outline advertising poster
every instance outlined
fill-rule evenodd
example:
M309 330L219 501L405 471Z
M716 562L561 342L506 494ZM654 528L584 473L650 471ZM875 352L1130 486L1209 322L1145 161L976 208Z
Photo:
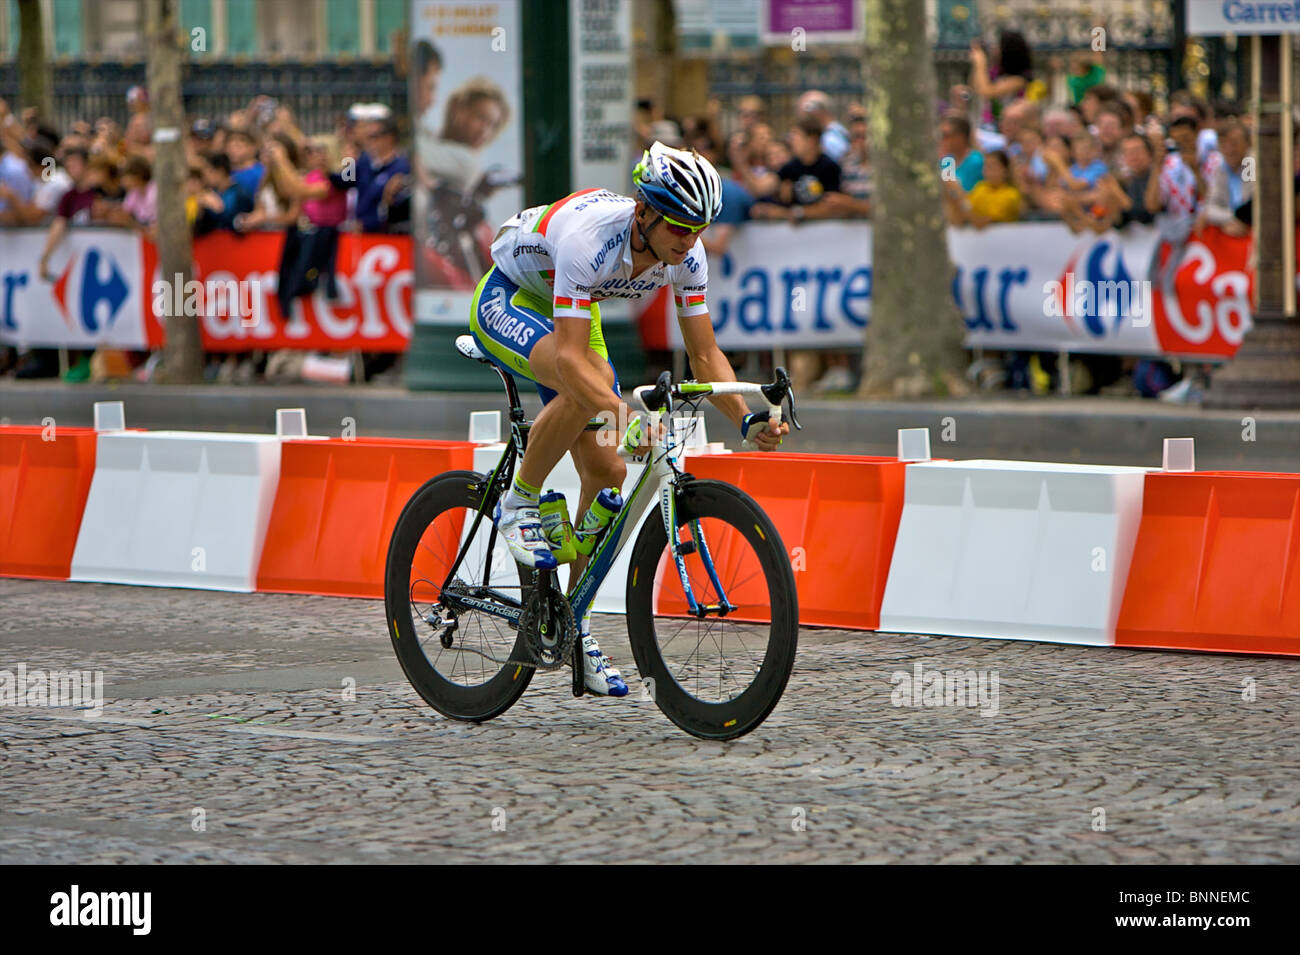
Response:
M465 325L474 287L490 265L489 245L500 224L524 207L523 174L520 8L518 0L474 3L413 0L411 23L411 71L416 188L413 225L416 281L415 306L416 322Z

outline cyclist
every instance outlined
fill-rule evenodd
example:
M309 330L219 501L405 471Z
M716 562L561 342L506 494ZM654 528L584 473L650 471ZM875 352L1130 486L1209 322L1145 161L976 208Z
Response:
M629 421L623 444L644 455L656 436L644 434L624 400L601 333L599 301L610 298L643 299L672 284L679 323L693 374L700 381L736 381L734 372L716 342L706 304L707 262L699 235L721 211L721 182L714 167L697 153L654 143L633 171L636 199L601 189L579 191L549 205L526 209L506 222L490 246L494 264L479 283L471 307L471 332L482 350L504 370L535 383L545 408L536 417L512 487L495 508L496 525L517 562L536 569L557 565L541 530L539 489L567 450L571 453L581 480L581 498L573 519L583 515L602 487L622 487L627 471L614 443L584 429L591 419L604 413L616 421ZM742 396L726 395L709 399L761 450L774 451L790 426L773 427L764 413L750 414ZM625 696L629 688L591 635L589 611L579 625L589 690L600 695ZM571 569L570 583L576 582L586 562L581 556Z

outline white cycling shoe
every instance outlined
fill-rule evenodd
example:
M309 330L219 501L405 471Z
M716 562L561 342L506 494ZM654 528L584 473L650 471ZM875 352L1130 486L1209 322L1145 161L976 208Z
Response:
M580 629L580 636L584 659L586 688L593 694L620 697L627 696L629 689L618 669L613 666L609 658L602 654L596 640L590 635L590 611L584 616Z
M543 533L538 506L526 506L504 511L500 500L494 510L494 521L498 531L506 543L514 559L521 565L534 569L552 569L559 565Z

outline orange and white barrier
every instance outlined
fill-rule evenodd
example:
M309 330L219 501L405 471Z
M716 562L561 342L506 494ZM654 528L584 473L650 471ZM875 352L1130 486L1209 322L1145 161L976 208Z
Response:
M1081 644L1300 656L1300 474L1195 471L1191 439L1167 439L1163 470L1011 461L931 461L924 428L900 432L898 458L788 453L720 453L699 433L683 464L695 477L726 481L749 493L771 517L791 555L804 625ZM276 435L127 431L121 402L96 405L96 429L0 426L0 575L241 591L253 590L381 598L389 538L406 500L427 480L449 470L492 471L502 451L499 421L477 415L470 442L444 442L379 438L329 439L309 436L303 409L280 409ZM629 546L612 569L593 609L623 613ZM546 482L567 495L575 521L581 482L568 455ZM629 461L627 487L636 481L643 465ZM729 544L720 539L710 546L722 560Z
M67 580L96 462L96 432L89 428L58 427L52 422L45 426L0 426L0 575Z
M978 460L911 464L907 466L905 499L880 616L880 629L888 631L1101 645L1114 644L1115 626L1138 530L1146 468Z
M1115 644L1120 646L1249 653L1300 655L1300 474L1233 472L1147 474L1134 561L1119 618Z
M387 550L392 531L404 505L422 484L448 470L470 470L475 462L472 443L378 438L286 440L282 443L279 474L268 531L257 574L256 590L354 597L383 598Z
M686 461L686 470L699 478L717 479L737 486L753 497L773 521L790 556L797 586L801 624L876 630L879 626L881 605L903 504L905 463L889 457L749 452L725 455L692 456ZM659 606L662 612L673 612L662 600Z

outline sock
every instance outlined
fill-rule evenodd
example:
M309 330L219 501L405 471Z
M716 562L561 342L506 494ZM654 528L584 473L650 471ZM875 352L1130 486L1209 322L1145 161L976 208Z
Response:
M503 510L515 510L521 507L528 506L535 507L539 506L540 489L532 486L523 481L516 475L503 503Z

